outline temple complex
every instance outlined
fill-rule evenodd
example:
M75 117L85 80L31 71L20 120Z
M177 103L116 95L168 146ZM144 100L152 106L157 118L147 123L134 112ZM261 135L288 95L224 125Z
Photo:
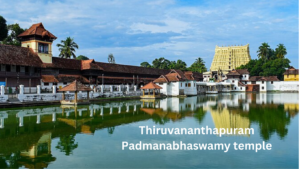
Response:
M224 72L228 72L242 65L244 65L248 63L251 59L251 57L249 51L249 44L242 46L233 46L223 47L216 46L215 50L215 54L211 65L210 71L216 71L221 70Z

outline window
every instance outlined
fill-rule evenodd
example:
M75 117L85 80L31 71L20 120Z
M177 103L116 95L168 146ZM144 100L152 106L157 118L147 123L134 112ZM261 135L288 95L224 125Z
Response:
M242 87L239 88L242 90Z
M246 87L246 90L248 90L248 87Z
M48 83L44 83L44 86L48 86L50 84Z
M48 44L40 43L38 43L38 52L41 53L48 53Z
M185 87L187 87L187 83L185 83Z
M67 85L67 82L63 82L64 85Z
M1 65L1 71L6 71L6 65Z
M159 83L159 85L163 85L163 83Z
M244 83L247 84L247 82Z
M264 81L262 81L262 84L264 84Z
M188 87L191 87L191 83L188 83Z
M264 89L264 87L261 88Z
M271 81L271 84L273 84L273 81Z
M232 83L234 83L234 80L232 80Z
M56 81L55 83L54 81L53 85L57 85Z
M236 86L234 89L236 90Z
M230 69L231 69L230 65L229 68Z

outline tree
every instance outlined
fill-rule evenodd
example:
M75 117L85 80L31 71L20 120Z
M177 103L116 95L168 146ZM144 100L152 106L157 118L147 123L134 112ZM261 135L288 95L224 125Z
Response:
M173 61L171 61L168 68L171 69L179 69L183 71L184 71L188 68L186 68L186 63L183 61L179 59L178 58L177 62Z
M7 28L10 33L7 37L7 38L4 39L2 43L5 44L10 45L21 46L21 42L18 38L17 36L25 31L26 29L21 28L18 23L13 24L9 25L8 24Z
M108 62L111 63L115 63L115 59L113 55L114 54L109 54L108 57Z
M260 45L258 52L257 50L258 56L258 58L266 60L269 58L270 50L270 45L269 47L268 43L264 43L266 42L262 43L261 47Z
M205 63L202 58L198 57L200 58L197 58L195 62L187 69L194 72L197 72L202 73L207 71L207 69L205 65Z
M286 48L283 44L279 44L275 50L275 56L278 58L284 58L284 57L287 53Z
M170 63L172 63L168 60L162 57L158 59L156 59L152 62L153 68L162 69L169 69Z
M89 60L89 58L83 55L80 55L76 57L76 60Z
M147 62L143 62L139 65L142 67L151 68L152 66Z
M0 41L3 41L6 37L7 39L8 31L6 21L0 14Z
M67 156L73 153L71 152L78 147L78 143L75 143L75 134L72 134L70 135L61 136L59 141L56 147L57 150L58 148L61 152L65 152L65 156L66 154Z
M69 37L67 37L66 40L61 40L61 44L57 44L57 47L59 47L59 51L60 51L59 57L64 58L69 58L67 59L71 58L72 55L73 59L76 59L75 50L79 48L77 44L75 43L73 38Z

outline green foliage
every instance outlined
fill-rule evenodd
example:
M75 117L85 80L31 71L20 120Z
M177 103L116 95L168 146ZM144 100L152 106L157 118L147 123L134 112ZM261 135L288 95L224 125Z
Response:
M207 69L205 65L205 63L202 58L198 57L200 58L197 58L195 62L187 69L194 72L197 72L202 73L207 71Z
M2 42L4 44L10 45L21 46L21 42L18 38L17 36L25 31L26 29L21 28L18 23L16 23L14 24L8 25L7 28L10 33Z
M65 155L70 156L68 155L72 154L73 150L77 148L78 147L78 143L75 143L75 134L71 134L73 135L67 135L61 136L59 141L56 147L57 150L58 148L61 152L65 152Z
M263 43L262 46L259 47L258 54L259 59L253 59L249 61L246 65L242 65L235 69L248 69L248 72L249 70L251 76L277 76L279 80L283 80L283 72L284 74L286 68L290 67L289 62L290 64L290 60L284 57L287 53L285 48L283 44L279 44L277 48L275 50L271 49L267 43Z
M6 38L7 38L8 31L6 21L0 14L0 41L2 41Z
M57 47L59 47L59 51L60 51L59 57L64 58L71 58L72 55L73 59L76 59L75 50L79 48L77 44L75 43L73 38L69 37L67 37L66 40L61 40L61 44L57 44Z
M147 62L143 62L139 65L142 67L151 68L152 67L151 64L150 64Z
M178 69L184 71L188 70L190 71L197 72L201 73L207 71L207 69L205 66L205 62L200 57L196 59L196 61L189 67L187 67L187 64L183 61L179 59L176 61L168 61L170 60L163 58L165 57L163 57L153 60L152 65L147 62L143 62L139 65L142 67L150 67L160 69Z
M76 57L76 60L89 60L89 58L83 55L80 55Z
M115 63L115 59L113 55L114 54L109 54L108 58L108 62L111 63Z

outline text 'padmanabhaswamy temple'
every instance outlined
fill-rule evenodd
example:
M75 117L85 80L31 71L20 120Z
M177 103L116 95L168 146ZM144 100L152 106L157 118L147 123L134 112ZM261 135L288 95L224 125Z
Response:
M243 65L247 64L251 59L251 57L249 53L249 44L242 46L233 46L223 47L216 46L215 51L215 53L210 70L211 71L216 71L221 70L225 72L232 71L230 70L235 69L240 66Z

